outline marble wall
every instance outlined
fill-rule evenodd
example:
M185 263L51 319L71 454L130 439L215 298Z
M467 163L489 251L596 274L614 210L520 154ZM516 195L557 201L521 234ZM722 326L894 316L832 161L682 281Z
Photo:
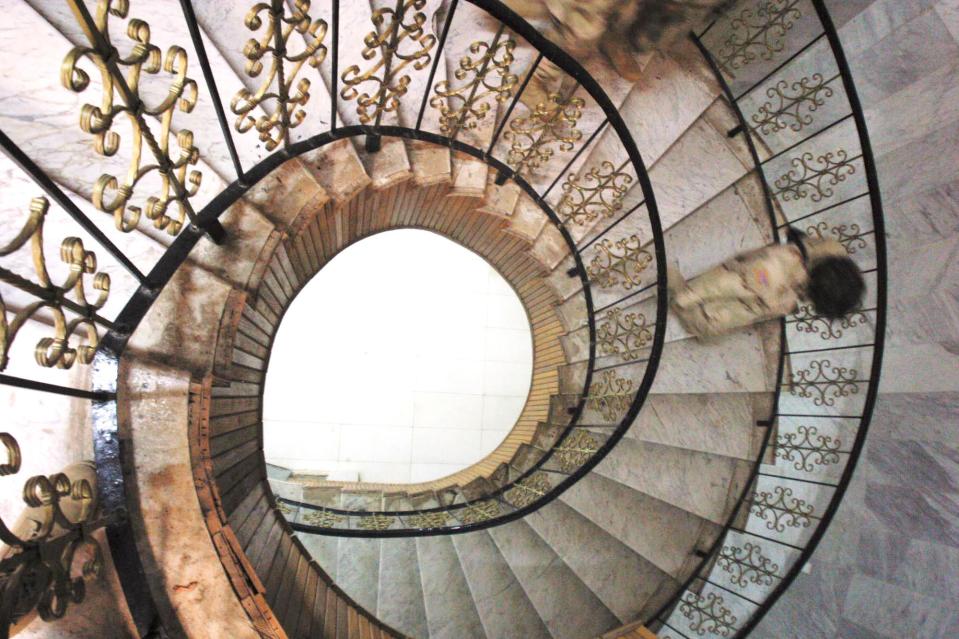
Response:
M955 426L959 409L959 185L959 0L832 0L827 3L838 25L867 114L885 206L889 255L889 311L886 352L880 396L864 454L840 510L806 571L764 619L753 636L765 639L868 639L908 637L935 639L959 636L959 569L959 441Z

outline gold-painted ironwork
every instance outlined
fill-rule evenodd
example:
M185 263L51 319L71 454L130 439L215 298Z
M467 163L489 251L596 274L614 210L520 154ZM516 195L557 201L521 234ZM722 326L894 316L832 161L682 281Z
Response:
M775 486L772 492L764 491L754 492L751 502L750 512L765 521L767 529L781 533L787 528L807 528L811 525L815 508L802 499L793 497L793 489L781 486Z
M587 431L577 429L568 435L555 450L555 457L559 463L561 470L570 473L585 464L599 449L599 442Z
M537 472L518 482L510 489L504 493L505 500L517 508L523 508L535 502L547 494L553 488L546 473L541 472Z
M717 62L729 76L735 77L734 71L742 68L759 59L770 60L785 48L785 36L802 16L802 12L798 7L800 0L761 0L755 5L742 10L729 24L731 32L718 51Z
M708 593L704 596L690 591L686 593L681 601L679 608L682 614L690 621L689 630L700 636L706 635L722 637L731 637L736 634L736 628L737 618L725 604L723 597L715 593Z
M770 558L763 554L761 546L750 542L745 542L742 547L724 545L720 552L716 562L719 567L730 575L729 579L733 584L743 588L747 587L749 583L765 586L773 585L775 579L780 578L778 565L772 562Z
M787 462L792 462L795 470L808 473L813 472L817 466L826 466L839 463L840 459L839 453L841 446L841 440L829 436L819 435L817 427L800 425L795 433L783 433L778 436L776 446L776 457Z
M286 517L288 518L296 513L296 509L291 506L285 502L280 501L277 506L279 511Z
M805 304L800 306L795 316L795 328L798 332L807 333L818 333L821 339L840 339L844 334L844 330L855 328L868 324L869 319L863 311L857 311L837 319L831 319L817 315L811 304Z
M462 524L473 524L483 522L493 518L500 514L500 507L498 503L491 500L471 504L460 510L455 511L457 516Z
M836 92L828 85L840 76L837 75L826 81L821 74L817 73L791 83L781 80L766 90L766 96L773 100L778 100L777 104L767 101L750 117L754 123L753 130L759 130L764 136L776 133L788 128L797 133L813 122L813 114Z
M360 517L357 523L358 527L365 530L380 531L388 529L396 521L395 517L378 514L369 515Z
M598 254L594 256L588 267L589 279L603 289L607 289L620 286L627 291L642 284L641 273L654 261L651 253L642 249L642 241L638 235L633 234L614 241L607 238L597 244Z
M252 78L259 78L265 68L263 59L269 55L268 70L254 94L244 87L236 93L230 104L232 112L238 116L234 126L241 134L254 129L267 150L273 150L281 143L289 143L289 132L303 122L306 116L304 108L310 99L310 80L304 77L296 79L305 63L316 69L325 58L328 49L323 43L327 30L327 22L310 18L310 0L296 0L291 6L280 0L256 3L245 16L244 25L253 32L263 31L260 35L247 41L242 52L246 58L245 72ZM290 52L291 37L295 33L301 35L305 44L302 51Z
M303 516L303 520L308 524L320 527L329 528L335 527L344 520L344 516L325 510L312 510Z
M615 308L607 311L605 320L600 326L597 332L597 339L602 356L619 355L625 361L635 360L641 356L643 350L652 338L652 333L644 314L634 313L623 313L622 309Z
M143 214L155 227L173 235L179 233L186 219L196 217L189 198L196 194L202 179L201 172L191 168L200 158L191 130L182 128L174 134L173 119L175 111L190 113L197 102L198 90L196 82L187 76L188 58L185 49L175 45L169 47L164 55L151 40L150 26L145 22L132 17L127 23L126 35L132 46L130 54L123 57L111 41L109 25L111 18L126 19L129 9L128 0L98 0L95 15L91 16L83 0L67 0L90 46L76 46L66 55L61 68L61 82L65 88L80 94L90 86L90 75L79 66L84 59L94 65L100 77L101 92L100 105L84 104L80 113L80 128L93 136L95 153L107 157L115 155L121 147L121 135L117 132L119 116L126 116L130 127L129 146L130 158L126 175L122 177L103 173L93 186L92 201L97 208L114 216L116 227L125 232L135 230ZM154 76L162 71L171 78L167 94L156 104L147 103L139 90L143 75ZM159 191L151 194L135 206L132 201L136 188L148 175L159 175ZM175 148L171 148L171 137L175 134ZM175 205L178 213L172 214L170 205ZM153 164L143 156L152 154Z
M613 370L601 371L601 378L591 384L586 400L586 405L589 409L599 411L605 420L612 423L624 415L633 401L633 381L626 378L617 377Z
M806 232L809 236L821 239L825 239L829 235L845 247L846 251L851 255L856 254L858 250L865 249L868 245L864 238L872 232L862 232L860 227L857 223L843 224L837 224L831 228L826 221L822 221L817 224L809 226Z
M404 517L411 528L422 529L438 528L444 526L449 522L450 518L449 513L438 511L440 512L420 513Z
M351 65L340 75L344 86L339 95L346 100L356 100L358 117L361 123L378 125L383 114L397 111L402 97L407 93L411 78L407 69L422 70L432 62L430 52L437 42L435 36L424 31L426 16L421 10L426 4L426 0L397 0L396 8L381 8L374 11L371 18L374 29L365 36L362 58L373 61L372 65L363 70L357 65ZM368 83L373 85L368 89L363 86Z
M503 37L506 25L501 25L491 43L480 41L473 42L468 50L470 54L461 58L453 76L458 81L469 80L455 88L450 80L439 81L435 88L435 95L430 101L430 105L440 111L440 131L455 139L461 130L471 130L484 120L494 104L504 102L510 98L517 85L518 77L509 70L514 59L513 52L517 42L511 36Z
M13 530L0 518L0 541L13 549L0 562L0 635L5 636L11 629L28 622L35 612L45 622L64 617L70 603L81 603L85 595L85 579L100 577L104 566L102 551L92 532L107 522L97 518L95 487L85 478L72 480L63 472L51 476L37 475L26 480L22 493L23 502L30 510L26 513L28 526L18 525ZM6 452L6 463L0 465L0 475L12 475L20 470L21 452L16 439L8 433L0 433L0 439ZM69 503L70 507L65 511L64 506Z
M633 177L625 171L628 161L616 168L610 161L604 161L598 166L593 167L580 178L571 173L562 186L563 194L557 206L557 211L564 224L573 223L582 226L600 217L608 219L622 209L624 197L633 181Z
M857 380L857 370L839 366L835 366L827 359L810 361L807 369L800 369L793 372L790 388L791 394L806 399L812 399L815 406L835 406L835 400L857 394L859 390L859 383L867 380Z
M580 98L551 94L546 102L539 103L530 115L513 119L509 125L510 130L503 135L511 144L506 163L519 175L529 176L552 158L557 149L562 152L570 151L582 137L582 133L576 126L582 113L585 102Z
M855 174L856 168L853 163L862 156L850 158L845 150L829 152L816 156L809 151L792 160L792 168L775 180L776 191L773 195L783 201L797 201L809 197L814 203L833 196L833 187L846 180L847 176Z
M110 289L110 276L106 273L98 273L96 254L86 249L78 237L67 237L60 243L60 259L69 269L62 283L54 283L48 271L43 245L43 227L49 204L45 198L38 197L31 200L29 217L18 235L6 245L0 246L0 257L9 256L29 243L36 281L25 278L0 265L0 281L37 299L14 313L12 321L8 321L6 304L0 294L0 372L8 365L10 349L17 334L27 320L42 313L49 313L53 321L53 336L39 339L34 351L35 360L40 366L68 369L76 363L89 364L92 360L99 342L96 311L106 303ZM96 296L92 301L88 299L88 285ZM67 310L77 315L72 319L67 319Z

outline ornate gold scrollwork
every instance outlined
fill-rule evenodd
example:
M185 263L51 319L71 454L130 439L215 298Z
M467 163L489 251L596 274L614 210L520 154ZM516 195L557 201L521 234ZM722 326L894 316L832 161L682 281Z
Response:
M634 313L623 313L620 308L607 310L605 321L599 328L597 335L598 344L603 355L620 355L625 362L639 358L645 347L652 339L652 334L648 325L645 315Z
M856 170L854 163L861 155L849 158L847 152L841 149L835 152L827 152L817 156L810 152L806 152L791 161L792 168L775 180L776 191L773 196L784 201L797 201L808 197L814 202L819 202L834 195L833 187L846 180L847 176L855 174Z
M31 201L29 218L19 234L8 244L0 247L0 258L9 255L29 243L31 247L33 266L38 281L28 280L0 266L0 280L38 299L15 313L12 321L8 322L6 305L0 294L0 372L6 368L12 344L18 332L26 321L46 308L52 316L54 335L39 340L34 351L36 362L43 367L71 368L75 363L90 364L100 340L95 322L96 312L106 303L110 289L110 274L97 272L97 261L95 253L86 250L78 237L66 237L60 245L60 258L69 269L63 283L54 284L48 272L43 247L43 225L49 205L45 198L39 196ZM92 302L87 299L86 275L93 275L91 285L98 295ZM78 314L76 318L68 320L65 311L65 307ZM71 347L70 340L76 335L81 342ZM68 296L75 298L72 303Z
M470 54L461 58L453 74L456 79L462 81L471 76L470 80L454 89L449 80L440 81L435 88L436 95L430 100L430 105L440 111L440 131L455 139L460 130L473 129L486 117L494 103L502 103L509 99L518 82L518 77L510 72L516 41L510 37L502 38L506 26L502 24L491 42L479 41L473 42L469 49Z
M621 285L626 291L643 283L640 274L653 262L653 257L648 251L642 250L642 243L638 235L634 234L615 241L606 238L597 244L599 253L592 259L588 268L589 277L601 288L606 289Z
M199 156L191 131L182 128L176 134L176 154L170 148L173 115L176 110L188 113L195 107L198 94L196 82L187 76L188 57L185 49L175 45L168 48L165 55L151 41L150 27L146 22L133 18L128 21L126 34L133 44L130 54L124 58L110 42L109 17L127 18L130 3L126 0L99 0L95 16L91 18L82 0L68 0L90 43L90 47L76 46L67 54L61 67L61 83L69 90L80 93L90 85L90 77L79 65L84 58L95 65L101 78L102 89L100 105L84 104L80 114L80 128L94 137L94 149L99 155L112 156L120 149L121 139L114 126L119 115L126 115L130 125L131 157L127 173L122 179L110 174L102 174L93 187L92 201L97 208L113 215L117 229L128 233L137 227L142 213L158 228L177 236L187 217L195 216L189 198L196 194L202 179L201 173L188 167L197 163ZM173 77L166 95L158 104L146 104L139 92L142 74L155 75L162 71ZM147 197L143 208L130 203L138 183L153 172L160 176L160 193ZM159 136L148 126L147 117L159 119ZM144 145L154 157L156 164L143 164ZM168 213L172 203L177 204L178 214L174 217Z
M599 443L588 431L580 430L575 430L563 440L561 444L556 449L556 457L561 469L565 472L570 473L585 464L599 449Z
M374 514L360 517L357 523L358 527L365 530L380 531L388 529L396 520L396 518L379 514Z
M441 511L427 513L419 513L405 517L409 526L413 528L420 529L438 528L446 525L450 518L449 514Z
M366 60L376 60L371 66L362 71L358 65L349 66L341 75L344 86L339 95L346 100L356 100L359 119L362 124L378 124L383 114L393 112L399 108L400 100L406 93L411 79L409 74L402 73L410 66L417 71L431 64L430 52L436 43L435 35L425 33L423 27L427 17L420 11L425 5L427 0L398 0L395 9L383 8L375 10L371 17L374 29L365 36L362 57ZM376 90L361 92L360 86L368 82L374 84ZM408 51L401 51L405 42L412 44Z
M472 524L486 521L500 514L500 508L496 501L488 500L490 501L479 502L471 504L462 509L455 512L461 523L466 524Z
M573 223L582 226L600 217L608 219L622 208L623 199L634 178L624 171L628 161L616 168L610 161L603 161L600 165L592 168L579 180L573 173L568 176L562 187L564 193L557 206L557 210L564 224Z
M528 176L551 159L557 149L563 152L570 151L582 137L582 133L576 126L586 103L580 98L574 97L566 98L558 94L551 94L547 102L538 104L534 111L528 116L515 118L510 123L510 130L504 134L504 138L512 143L507 158L507 163L517 174Z
M730 23L731 32L719 51L717 59L721 67L731 76L735 77L734 70L742 68L758 59L769 60L784 49L786 35L802 17L802 11L798 6L801 0L760 0L755 6L744 9Z
M330 528L336 527L340 522L344 520L344 516L336 514L332 512L324 510L310 510L302 519L309 524L321 527Z
M7 629L31 614L34 609L45 622L63 617L69 604L81 602L85 595L84 579L100 576L103 566L102 553L96 540L89 536L88 527L95 524L95 489L85 477L72 482L66 474L60 473L48 477L41 475L28 478L23 490L23 501L30 509L24 524L12 531L0 518L0 540L13 550L0 563L0 633L6 636ZM7 462L0 465L0 475L12 475L20 470L21 452L16 439L8 433L0 433L0 440L6 450ZM77 504L77 517L70 519L60 506L68 500ZM85 557L77 575L74 566L76 557L81 554ZM27 531L25 538L19 535Z
M312 20L309 14L310 0L296 0L289 9L285 2L274 0L270 3L259 2L250 9L244 20L244 25L254 33L266 24L262 37L249 39L242 50L247 60L245 71L252 78L259 77L264 68L262 59L269 54L272 58L268 70L255 94L244 88L235 93L230 105L232 112L238 116L234 126L240 134L255 129L268 150L273 150L282 142L288 141L289 131L301 124L307 115L303 108L310 99L309 89L312 83L306 78L295 79L305 63L316 69L325 58L327 49L323 42L328 28L325 20ZM290 54L287 48L293 32L310 36L302 52ZM251 113L258 107L265 107L275 100L274 111L255 117ZM295 91L291 93L294 81L297 81Z
M533 503L548 493L552 488L551 483L546 473L541 472L537 472L518 482L509 490L504 493L504 497L509 503L518 508L523 508Z
M605 420L612 422L616 420L627 411L633 400L633 383L631 379L617 377L613 370L602 371L602 378L591 384L585 405L590 409L599 411Z

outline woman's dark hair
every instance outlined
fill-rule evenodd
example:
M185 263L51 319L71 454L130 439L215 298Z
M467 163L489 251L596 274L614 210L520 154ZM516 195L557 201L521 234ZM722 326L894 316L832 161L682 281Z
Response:
M814 307L817 314L830 319L836 319L842 317L860 306L865 290L865 282L859 269L849 257L828 257L816 262L809 274L808 296Z

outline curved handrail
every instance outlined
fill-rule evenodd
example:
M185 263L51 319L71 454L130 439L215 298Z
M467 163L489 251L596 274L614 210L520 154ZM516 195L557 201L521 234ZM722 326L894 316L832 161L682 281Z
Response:
M121 71L110 40L82 3L76 3L75 15L92 47L132 117L146 134L148 145L172 187L173 198L183 206L189 219L148 274L141 273L123 251L104 236L62 189L6 136L0 137L0 147L52 198L129 271L139 285L113 322L100 323L108 332L100 339L92 362L91 391L2 375L1 383L91 399L99 492L104 511L115 515L107 529L114 560L137 626L145 630L155 615L143 567L133 546L132 530L126 514L129 495L124 478L126 459L117 413L117 391L120 359L130 338L160 294L204 235L219 242L224 232L218 218L249 189L285 161L339 139L366 134L369 152L375 152L379 136L391 136L432 142L477 157L499 172L498 183L510 179L542 208L569 248L577 268L569 275L580 277L586 302L589 350L584 386L561 441L577 427L585 408L596 359L596 327L590 281L581 251L568 228L544 198L604 129L614 131L624 151L642 193L642 201L628 212L645 207L656 263L656 283L638 292L656 291L657 303L655 322L644 328L654 331L642 356L624 363L645 364L637 389L617 428L594 454L538 500L499 519L481 522L479 528L507 522L549 502L595 465L618 440L636 416L651 387L664 344L666 311L665 248L655 199L646 167L623 119L598 82L569 55L497 0L464 0L489 14L535 49L537 57L499 125L489 148L482 149L420 128L438 62L434 62L420 112L416 128L383 125L378 121L348 127L337 125L339 18L340 0L333 0L333 80L331 129L295 143L286 138L275 151L244 172L219 99L213 104L238 176L200 211L193 211L184 177L173 174L179 167L151 136L135 90ZM603 113L605 121L570 160L542 196L523 176L522 171L499 158L495 145L534 70L544 60L555 65L580 87ZM189 0L180 0L209 92L219 95ZM440 42L444 42L458 0L453 0ZM269 11L283 13L285 3L273 0ZM523 477L545 469L547 457ZM622 303L639 293L633 293L599 310ZM460 524L447 530L464 531L469 528ZM277 47L281 55L283 46L277 29ZM289 118L286 105L281 105L282 118Z
M758 424L767 429L758 462L724 529L678 593L653 616L651 624L667 636L699 637L708 629L728 637L746 637L796 578L824 535L841 502L861 454L878 391L886 318L886 266L883 213L877 174L863 112L838 33L822 0L810 0L820 27L812 41L791 52L783 36L804 17L794 0L770 4L766 23L745 28L777 30L772 42L750 33L753 40L731 37L716 52L702 38L723 23L722 17L693 39L713 70L740 123L729 135L745 135L764 189L775 230L819 215L842 215L842 207L867 196L872 230L861 234L855 218L844 224L842 218L831 232L850 249L866 249L869 236L875 253L875 268L863 271L875 274L875 306L868 311L857 311L836 323L814 316L808 307L781 324L782 356L771 420ZM826 177L826 191L819 190L820 182L804 182L812 170L806 154L775 182L780 191L770 189L766 166L798 149L814 148L821 136L847 120L853 121L866 181L866 192L812 212L784 211L785 193L804 198L803 184L817 191L816 203L833 195L830 189L846 179ZM799 141L790 140L782 149L769 148L770 157L760 160L756 145L789 125L776 118L792 119L794 133L815 123L812 114L837 92L827 85L840 78L850 112L832 116L832 121ZM789 347L788 326L798 335L816 333L822 340L839 339L848 330L868 325L867 312L875 312L871 343L795 349ZM794 372L788 381L782 363L796 364L803 356L845 358L858 363L862 349L872 349L869 380L857 380L853 368L825 360L811 360L809 370ZM856 420L853 446L843 451L839 437L819 434L818 427L802 425L772 441L773 428L789 428L784 419L843 423L843 438L849 430L848 420ZM748 60L752 62L761 57L771 63L771 70L737 96L726 79L734 76L735 62ZM823 42L828 44L836 70L826 75L824 68L803 68L804 54ZM868 385L859 414L831 411L836 401L858 393L860 383ZM750 96L766 86L765 96L782 101L760 104L750 126L744 112ZM832 146L819 159L827 172L843 166L848 154L842 150L833 163ZM841 462L842 454L848 458L837 480L824 468ZM757 54L744 47L748 41L763 43L768 55ZM808 401L809 411L800 413L792 402L797 398ZM783 464L762 463L772 447L775 458ZM821 221L809 230L823 234L829 223ZM808 538L796 532L816 524ZM775 53L790 52L783 63ZM788 388L793 398L783 399L782 391ZM802 81L788 73L802 70ZM808 491L800 496L793 495L803 487Z

